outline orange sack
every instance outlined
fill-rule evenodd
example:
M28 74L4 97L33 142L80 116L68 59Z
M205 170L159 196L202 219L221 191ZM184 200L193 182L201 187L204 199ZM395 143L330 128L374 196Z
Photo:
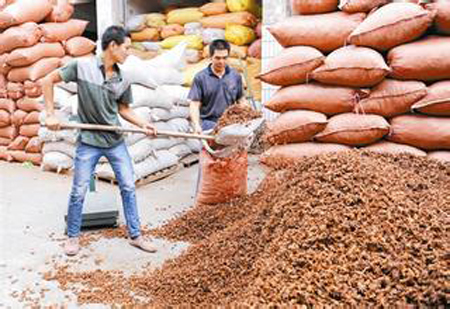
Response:
M71 17L74 12L74 6L70 4L68 0L56 0L56 3L54 4L53 5L51 13L45 18L45 21L50 22L67 22Z
M23 82L27 80L35 81L47 75L60 66L61 60L62 59L54 57L55 58L44 58L31 65L32 66L15 68L10 71L8 75L8 80L15 82Z
M200 160L201 172L198 191L196 199L196 204L216 204L226 202L234 198L246 195L247 193L247 189L248 161L247 152L243 152L234 156L227 158L216 158L212 156L204 149L200 154Z
M73 37L77 36L81 36L87 27L88 21L76 19L72 19L68 21L63 23L45 23L40 25L43 35L43 42L58 42L65 41Z
M9 149L7 150L24 150L26 146L30 139L28 137L22 136L17 136L7 148Z
M0 110L0 127L5 127L10 125L11 123L11 117L10 113L4 110Z
M334 116L328 120L328 124L324 131L315 136L314 140L327 143L334 143L343 144L351 146L362 146L371 144L379 140L389 133L390 128L388 122L383 117L376 115L363 115L348 113L347 113Z
M306 157L350 150L352 148L348 146L339 144L307 142L305 143L299 143L271 146L261 157L261 163L273 168L283 167L298 162Z
M290 110L295 110L302 109L316 111L327 115L331 115L349 112L353 110L355 105L360 97L366 95L366 93L357 89L346 87L341 87L314 83L305 84L286 87L280 89L266 102L265 107L275 112L284 112Z
M200 7L200 11L206 16L218 15L227 13L228 9L227 8L227 4L225 3L208 3Z
M272 144L281 144L310 141L314 135L324 130L327 124L327 117L323 114L312 111L295 110L297 111L289 111L282 114L274 121L268 124L266 139Z
M3 33L0 33L0 55L15 49L23 47L29 47L34 45L38 42L42 35L42 33L39 27L36 23L30 22L14 27L6 29Z
M373 9L380 6L384 5L390 1L388 0L340 0L339 7L342 11L349 13L365 12L369 12Z
M20 48L13 51L9 54L6 60L7 64L11 66L16 67L28 66L45 57L57 57L59 58L65 56L65 51L60 43L40 43L31 47L25 48Z
M258 78L267 83L275 85L285 86L299 84L306 82L310 73L324 62L325 56L320 51L315 48L306 46L297 46L295 47L290 47L285 49L277 56L270 61L265 69L258 77Z
M323 65L318 68L311 73L311 78L326 84L354 87L371 87L381 82L390 71L390 69L385 62L382 55L376 51L369 48L352 46L347 46L336 50L327 56Z
M355 106L355 112L365 114L376 114L386 117L390 117L407 113L410 111L412 105L424 97L427 93L427 87L423 82L415 81L399 81L390 79L386 79L374 88L372 90L368 98L362 100Z
M9 99L0 99L0 110L4 110L8 112L10 114L14 113L14 112L16 109L16 104L13 100Z
M43 143L41 139L37 136L31 138L26 146L25 151L28 153L41 153L43 145Z
M9 151L9 155L11 156L13 160L20 162L30 162L34 164L35 165L40 165L42 161L42 154L36 153L27 153L24 151Z
M398 143L405 144L427 150L450 149L450 122L448 118L440 117L434 117L419 115L401 115L391 119L391 134L388 136L388 140Z
M70 56L76 57L83 56L92 52L95 50L96 46L95 42L87 38L83 37L74 37L66 41L64 45L65 49Z
M450 0L439 0L435 3L429 4L426 7L432 10L436 10L437 12L434 23L437 31L441 34L443 34L450 35Z
M28 22L35 22L37 23L43 20L52 10L52 6L49 0L16 0L5 7L0 13L0 28L7 28L11 26L16 25L22 24Z
M388 62L392 70L390 76L396 79L407 80L437 81L439 80L450 79L450 59L449 55L450 45L450 37L442 37L430 36L425 39L411 43L405 44L397 47L389 51L388 56Z
M295 15L296 14L306 15L309 14L316 14L332 12L337 10L339 0L291 0L291 7Z
M311 46L316 48L323 52L330 52L344 46L348 37L364 19L366 15L365 13L348 14L344 12L335 12L325 14L311 15L293 16L285 19L268 28L269 31L283 47L295 46L302 45Z
M349 37L349 43L356 45L370 47L378 50L385 51L402 44L416 39L423 35L432 22L435 14L431 11L427 10L416 4L408 3L391 3L382 7L369 16L353 31Z
M428 87L428 94L421 100L412 106L412 111L437 116L450 116L450 81L441 81L433 84Z
M419 149L408 145L404 145L390 142L386 141L381 141L379 142L374 144L366 147L361 148L367 150L374 152L383 153L396 154L405 153L414 155L419 156L427 156L426 152L423 151Z
M225 29L228 24L233 24L245 26L249 27L253 27L257 25L257 18L252 14L248 12L232 12L234 13L229 13L211 16L200 18L200 22L204 28L220 28Z

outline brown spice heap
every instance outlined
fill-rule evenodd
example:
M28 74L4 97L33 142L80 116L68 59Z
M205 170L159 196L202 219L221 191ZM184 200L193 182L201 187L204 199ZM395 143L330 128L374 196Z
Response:
M262 117L261 112L256 111L249 106L245 105L237 104L233 104L227 109L219 119L213 131L213 134L217 134L222 128L232 124L242 124L254 119Z
M404 155L383 155L353 151L343 153L307 158L290 169L276 172L268 177L259 190L250 196L229 204L194 210L176 221L163 229L167 235L176 235L178 230L188 239L197 241L185 254L165 264L162 269L153 272L146 270L130 278L108 281L118 283L108 287L108 298L103 297L104 289L85 297L111 302L124 300L125 293L132 289L134 295L154 299L153 305L260 304L355 305L391 305L408 303L427 305L444 305L449 302L449 282L446 274L450 249L448 217L450 210L450 166L423 158ZM84 282L92 292L97 286ZM193 231L200 228L204 231Z

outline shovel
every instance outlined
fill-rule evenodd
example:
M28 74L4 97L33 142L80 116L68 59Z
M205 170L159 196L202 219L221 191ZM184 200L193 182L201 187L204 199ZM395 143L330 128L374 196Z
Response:
M246 148L250 146L253 139L253 132L259 128L264 120L261 117L244 124L235 124L224 127L215 136L204 134L198 134L157 130L157 136L163 136L190 139L199 139L204 141L204 145L208 141L213 141L217 144L224 146L216 155L225 156L234 152L234 150ZM66 129L75 129L99 131L104 131L126 133L139 133L146 134L146 130L139 128L126 128L119 126L115 126L91 124L75 123L70 122L61 124L60 128L63 130ZM217 152L208 147L212 154Z

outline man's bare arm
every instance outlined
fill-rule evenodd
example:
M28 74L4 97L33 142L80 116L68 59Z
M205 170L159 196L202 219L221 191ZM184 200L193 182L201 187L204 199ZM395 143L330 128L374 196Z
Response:
M156 135L157 131L154 125L138 116L131 107L127 104L119 104L119 113L122 118L123 118L127 121L139 127L148 130L147 135Z
M51 130L60 130L60 123L59 119L55 116L54 107L54 85L62 81L59 71L54 71L42 80L42 89L44 97L45 104L46 118L46 126Z
M194 131L197 133L201 133L202 131L200 119L200 109L201 103L197 101L191 101L190 104L190 118L194 128Z

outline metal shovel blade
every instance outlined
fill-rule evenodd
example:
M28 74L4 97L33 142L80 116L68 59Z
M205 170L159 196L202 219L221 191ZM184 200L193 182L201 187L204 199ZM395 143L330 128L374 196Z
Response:
M235 124L229 125L220 129L217 135L215 140L218 144L226 146L233 146L237 145L244 146L246 145L250 146L253 140L254 136L254 132L263 124L264 120L263 118L259 118L248 122L244 124Z

